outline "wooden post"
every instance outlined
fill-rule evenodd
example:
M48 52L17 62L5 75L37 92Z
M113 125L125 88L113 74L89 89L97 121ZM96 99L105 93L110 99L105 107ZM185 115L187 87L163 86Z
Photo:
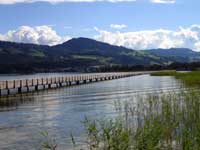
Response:
M66 78L65 76L65 82L67 85L68 80L67 76Z
M34 79L32 79L32 86L34 86Z
M92 78L90 78L89 81L92 82Z
M28 79L26 79L26 82L27 92L29 92Z
M83 82L85 85L87 83L86 79L84 79Z
M8 86L8 81L6 79L6 83L7 95L10 95L9 84Z
M15 79L13 82L13 87L15 90L16 85L15 84Z
M38 91L38 85L35 85L35 91Z
M74 76L72 76L71 79L72 83L74 80Z
M37 78L36 81L37 82L35 86L35 91L38 91L38 88L39 82Z
M6 79L6 89L8 89L8 81Z
M78 79L76 82L77 85L80 83Z
M10 89L7 89L7 95L10 95Z
M81 74L80 79L82 82L83 80L83 76Z
M20 86L18 88L18 93L22 93L22 80L20 80Z
M60 87L60 81L61 83L60 77L58 77L58 83Z
M42 83L43 89L45 89L44 80L42 77Z

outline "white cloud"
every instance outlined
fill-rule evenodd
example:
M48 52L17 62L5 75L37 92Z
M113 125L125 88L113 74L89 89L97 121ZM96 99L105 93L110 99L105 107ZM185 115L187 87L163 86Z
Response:
M99 29L95 27L94 29L99 33L95 38L95 39L112 44L120 46L123 46L134 49L142 49L163 48L167 48L178 47L183 48L181 47L190 48L194 50L199 51L200 51L200 25L193 25L187 28L180 27L176 30L167 30L163 29L153 30L148 30L133 32L113 32L102 30Z
M172 4L176 2L176 0L151 0L151 2L156 3L168 4Z
M0 0L0 4L10 4L23 3L27 3L42 2L47 2L55 4L54 3L70 2L103 2L101 1L110 2L114 2L112 3L119 2L128 2L137 1L135 0Z
M95 37L95 39L101 41L109 43L114 45L123 46L134 49L145 49L160 48L164 48L181 47L190 48L197 51L200 51L200 25L193 25L189 27L180 27L176 30L156 29L158 30L147 30L132 32L113 32L109 31L101 30L96 27L93 28L99 33ZM70 39L69 36L64 37L57 34L55 30L52 29L52 27L43 25L45 26L38 26L34 27L26 26L22 26L15 30L11 30L4 34L0 34L0 40L9 41L28 43L32 43L46 45L54 45L59 44Z
M59 44L70 39L70 37L66 36L67 37L62 37L57 34L50 26L45 26L46 25L42 26L38 26L34 27L26 26L22 26L15 30L11 30L9 31L5 34L0 34L0 40L7 41L19 42L26 43L30 43L46 45L54 45Z
M121 30L119 29L127 28L127 25L123 24L111 24L110 26L111 28Z

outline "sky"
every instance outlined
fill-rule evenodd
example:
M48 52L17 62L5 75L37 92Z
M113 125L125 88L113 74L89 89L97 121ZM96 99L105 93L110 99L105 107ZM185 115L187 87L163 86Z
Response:
M192 49L196 51L200 51L200 1L198 0L0 0L0 40L47 45L54 45L62 43L72 38L83 37L91 38L100 41L106 42L114 45L123 46L133 49L139 50L144 49L163 48L182 47Z

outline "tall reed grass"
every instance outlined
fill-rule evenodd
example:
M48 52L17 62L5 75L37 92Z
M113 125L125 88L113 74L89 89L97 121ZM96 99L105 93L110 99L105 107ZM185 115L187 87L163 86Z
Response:
M99 120L91 120L87 118L84 120L83 124L85 128L86 136L84 145L86 145L85 150L199 150L200 148L200 91L189 90L191 91L183 91L175 93L169 93L158 95L152 95L144 96L136 100L132 100L121 103L118 101L116 102L115 107L117 112L117 116L112 118L106 118ZM56 150L58 144L53 144L46 142L42 145L44 145L46 149ZM72 140L74 145L74 149L76 149L76 140L72 135Z
M191 150L196 150L200 149L200 92L194 91L186 91L188 92L174 93L170 93L160 96L149 96L143 99L138 100L136 104L128 100L126 103L117 105L118 117L109 119L101 120L90 120L86 119L84 124L86 129L87 135L87 141L88 149L93 150Z

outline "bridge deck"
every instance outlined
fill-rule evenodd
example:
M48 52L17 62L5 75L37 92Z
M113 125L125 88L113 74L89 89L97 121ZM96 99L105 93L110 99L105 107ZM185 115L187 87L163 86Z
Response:
M16 91L14 94L18 93L27 92L29 92L30 87L33 87L35 92L36 91L43 89L48 89L53 88L53 86L54 84L56 88L66 86L83 84L100 81L109 80L127 77L144 74L147 74L144 72L124 72L122 73L102 73L92 74L74 75L70 75L57 77L41 78L26 79L20 80L14 80L0 81L0 96L5 95L9 95L14 93L10 92L13 89L17 89L17 93ZM26 88L26 90L24 91L21 89ZM44 88L38 88L42 86Z

